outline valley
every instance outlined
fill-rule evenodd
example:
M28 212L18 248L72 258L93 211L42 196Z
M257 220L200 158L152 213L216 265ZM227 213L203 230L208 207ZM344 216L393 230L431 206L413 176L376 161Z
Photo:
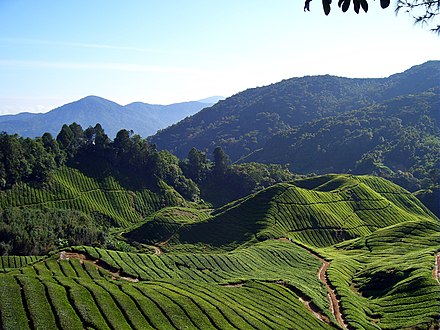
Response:
M329 76L294 78L269 86L243 91L146 138L128 129L119 129L111 139L99 122L84 128L76 122L64 123L53 136L49 131L34 139L4 132L0 134L0 329L394 329L438 329L440 325L440 221L438 217L439 140L438 103L438 61L432 61L384 79L353 79ZM86 99L91 108L96 99ZM104 112L106 101L98 100Z

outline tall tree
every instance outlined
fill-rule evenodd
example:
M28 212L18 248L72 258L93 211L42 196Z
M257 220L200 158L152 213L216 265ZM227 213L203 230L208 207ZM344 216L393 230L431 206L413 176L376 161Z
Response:
M214 161L214 165L213 172L216 174L224 174L228 168L230 164L230 160L229 157L224 151L221 147L217 146L214 150L213 153Z
M187 173L189 178L190 178L196 182L199 183L204 179L208 170L209 164L205 153L193 147L189 152L188 155Z
M74 156L75 148L75 141L74 134L71 129L68 125L64 124L61 129L56 139L59 143L61 147L66 153L69 159L70 158Z

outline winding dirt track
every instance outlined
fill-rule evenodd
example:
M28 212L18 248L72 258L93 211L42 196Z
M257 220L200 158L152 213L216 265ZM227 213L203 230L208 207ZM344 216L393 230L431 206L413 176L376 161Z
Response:
M340 326L345 329L348 329L347 325L344 320L341 311L340 305L340 301L337 299L335 290L331 286L327 276L326 272L330 264L329 262L323 259L309 251L311 253L323 263L321 267L318 272L318 277L322 283L326 286L328 292L328 296L330 304L330 311L334 316Z
M330 311L334 316L340 326L344 329L349 329L344 319L341 311L340 302L337 298L335 289L331 286L330 282L327 277L327 270L331 263L322 258L311 250L303 246L300 246L305 249L312 255L322 263L322 265L318 271L317 275L320 281L325 285L327 289L327 293L330 305ZM322 320L324 320L314 311L312 311L306 302L300 299L313 314ZM281 238L277 240L284 241L291 241L286 238ZM440 263L440 253L438 256L439 265Z

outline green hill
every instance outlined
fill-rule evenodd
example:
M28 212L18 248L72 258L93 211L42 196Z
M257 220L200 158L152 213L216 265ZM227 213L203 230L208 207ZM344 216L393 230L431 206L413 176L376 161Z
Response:
M322 173L329 172L376 173L389 178L416 191L421 184L427 187L435 184L439 180L440 128L438 118L438 110L440 106L440 89L437 88L424 93L398 97L379 104L333 117L312 121L296 128L273 137L267 141L263 148L246 157L241 161L247 161L282 163L289 163L289 169L297 173L305 173L309 172Z
M173 206L190 204L179 193L162 181L153 189L126 190L113 176L105 176L98 178L87 176L78 170L68 167L61 167L54 172L48 182L40 187L33 185L22 183L0 193L0 238L3 243L0 247L1 254L7 253L24 254L32 253L45 254L62 241L66 244L90 244L100 242L104 244L108 230L119 227L124 228L143 221L145 217L166 206Z
M440 221L406 190L386 180L370 176L326 175L274 186L214 210L173 207L162 209L147 216L145 223L126 229L126 236L143 244L155 244L150 252L123 252L88 246L74 246L45 257L0 256L0 317L2 329L60 328L65 329L174 329L178 328L217 329L434 329L440 326L438 318L440 306L439 263Z
M237 201L215 211L210 218L205 218L195 223L181 223L177 226L171 226L169 222L165 223L160 218L154 218L134 231L124 234L128 238L151 244L166 240L172 246L182 244L204 244L214 247L233 248L240 244L260 241L272 238L289 237L310 246L319 247L329 246L342 241L370 234L378 229L406 221L411 221L427 217L436 218L429 210L407 191L384 179L366 176L336 175L327 175L293 182L275 185L260 192ZM163 233L162 240L150 234ZM148 230L154 227L154 231Z
M26 184L20 184L0 195L0 205L2 209L13 207L20 207L47 208L77 210L89 214L101 214L110 220L114 226L123 227L139 222L146 216L165 206L185 204L185 200L173 189L162 182L156 192L146 189L139 191L129 191L124 188L111 176L101 180L86 176L79 171L69 167L62 167L53 174L52 179L43 189L36 188Z
M440 178L440 125L438 114L440 96L439 89L440 61L430 61L386 78L374 79L353 79L329 76L310 76L285 80L271 85L243 91L158 133L149 139L160 148L168 150L181 158L189 157L188 151L193 147L209 154L219 145L235 164L254 162L287 166L290 171L300 174L311 174L344 173L378 175L386 178L412 191L436 189ZM435 205L432 210L438 209L438 200L425 200L428 205Z

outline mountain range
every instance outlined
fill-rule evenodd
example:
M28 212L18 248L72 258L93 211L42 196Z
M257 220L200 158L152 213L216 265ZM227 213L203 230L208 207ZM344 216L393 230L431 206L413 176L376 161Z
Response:
M197 101L185 102L166 105L160 105L137 102L131 103L124 106L97 96L88 96L79 100L62 106L45 113L36 114L30 113L22 113L15 115L8 115L0 116L0 130L12 134L16 133L22 136L29 137L41 136L43 133L48 132L56 136L63 124L68 124L75 122L79 124L84 128L100 123L105 129L108 135L113 138L119 130L124 129L132 130L136 133L144 137L154 134L157 130L162 129L187 117L194 114L202 109L210 106L222 98L217 96Z
M228 98L160 132L152 137L151 141L157 144L159 148L167 149L179 157L186 157L189 150L194 147L200 150L210 152L217 146L221 146L233 162L263 147L268 140L279 133L286 132L307 122L323 118L327 118L381 103L399 96L420 93L440 86L440 61L430 61L421 65L417 65L402 73L395 74L385 78L346 78L327 75L319 76L309 76L288 79L267 86L249 89Z
M283 164L296 173L341 173L378 174L386 177L412 191L437 185L439 180L440 130L439 124L440 76L440 61L430 61L386 78L355 79L324 75L288 79L268 86L250 89L237 94L175 124L151 137L151 142L181 158L185 158L193 147L210 154L219 145L235 163L254 162Z

